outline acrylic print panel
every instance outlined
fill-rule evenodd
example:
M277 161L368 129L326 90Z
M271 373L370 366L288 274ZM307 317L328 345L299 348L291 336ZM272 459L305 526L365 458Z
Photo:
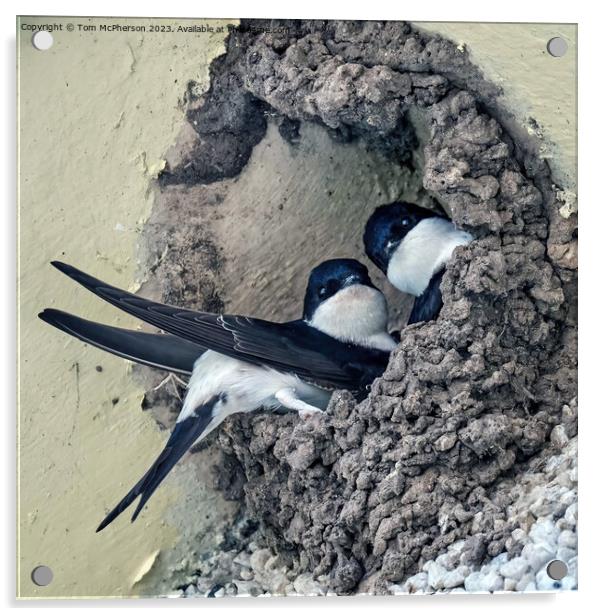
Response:
M576 413L576 29L575 25L22 17L17 20L19 92L19 403L18 596L24 597L224 596L564 591L577 588Z

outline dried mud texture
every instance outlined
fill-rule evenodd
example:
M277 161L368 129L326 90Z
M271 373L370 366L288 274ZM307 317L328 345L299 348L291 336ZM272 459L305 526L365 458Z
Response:
M455 541L434 559L424 562L420 571L400 584L392 583L382 591L393 594L447 592L479 592L553 590L574 590L577 585L577 494L576 437L570 439L560 424L552 432L550 445L521 465L514 476L501 480L489 494L488 512L477 513L471 524L478 529L483 515L493 519L500 536L507 535L503 551L483 564L477 555L486 553L486 543L477 535ZM195 571L183 578L179 589L184 597L211 597L241 595L261 596L284 595L318 595L335 594L329 591L330 578L327 573L317 576L286 565L284 558L262 545L262 538L255 525L241 519L229 528L215 551L205 554L195 562ZM562 560L568 566L568 575L559 582L547 576L547 564L554 559ZM359 592L370 588L371 581L369 577L358 586Z
M490 495L489 509L495 509L495 522L500 530L500 536L507 535L503 550L484 565L468 564L475 547L475 541L460 539L435 559L424 563L422 571L409 578L401 585L392 585L389 590L394 593L431 593L436 591L473 592L556 590L572 590L577 588L577 438L569 439L561 425L555 427L551 435L551 445L522 465L516 476L500 481ZM547 576L547 564L556 558L567 564L568 575L559 582ZM481 524L477 513L472 525Z
M359 404L345 392L335 394L326 415L302 422L295 414L238 416L229 419L216 437L225 457L216 474L218 484L230 498L244 500L247 515L257 520L266 543L296 570L328 577L331 592L386 592L391 583L400 583L460 539L465 542L464 563L473 568L503 552L515 528L500 515L499 499L512 499L511 487L529 459L543 451L557 425L570 438L576 434L576 216L562 217L549 171L530 143L514 143L510 130L493 117L496 91L453 43L415 32L408 24L369 22L245 22L229 38L227 54L212 66L212 89L195 112L200 139L186 164L168 170L163 182L207 182L238 173L263 128L258 115L262 109L282 118L283 131L294 136L296 122L316 122L328 128L336 138L362 138L403 164L417 139L407 119L410 108L421 117L424 146L424 186L452 216L456 224L474 234L475 242L457 250L442 283L444 307L438 321L407 327L384 375L374 383L369 398ZM211 131L232 139L233 146L218 147ZM248 136L242 118L247 118L252 130ZM376 204L367 204L366 217Z

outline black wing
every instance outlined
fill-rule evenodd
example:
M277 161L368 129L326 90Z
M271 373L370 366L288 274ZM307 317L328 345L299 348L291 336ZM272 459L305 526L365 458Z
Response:
M327 387L337 387L356 390L368 384L383 372L388 361L389 353L338 341L301 321L277 323L242 316L220 315L186 310L147 300L107 284L63 263L53 262L55 267L107 302L167 332L193 343L241 360L260 365L267 365L279 370L293 372L305 380Z
M440 287L441 281L445 270L443 268L431 278L428 286L422 294L415 299L412 311L407 324L409 325L414 323L430 321L436 319L443 305Z
M191 374L196 360L207 349L178 337L167 334L154 334L129 330L105 325L84 319L59 310L51 309L46 309L37 316L45 322L85 342L121 357L142 364L182 374Z
M197 408L193 414L181 422L177 422L163 451L141 479L103 520L95 532L100 532L113 521L139 496L141 497L130 521L135 521L143 507L170 471L195 442L212 420L212 409L218 399L216 396Z

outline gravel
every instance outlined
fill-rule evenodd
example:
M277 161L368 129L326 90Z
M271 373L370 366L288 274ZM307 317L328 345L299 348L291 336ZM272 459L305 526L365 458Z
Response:
M507 508L508 517L502 522L506 525L517 525L507 541L508 551L503 551L481 567L452 566L462 561L466 550L466 541L457 541L434 560L430 560L423 564L421 572L407 579L403 584L390 586L390 591L396 594L431 593L438 590L449 591L460 586L469 592L577 590L577 534L576 465L577 443L576 438L566 441L562 452L547 459L543 471L528 470L523 476L521 483L524 491L518 499ZM547 564L555 558L564 562L568 565L568 575L560 581L553 580L547 573ZM531 461L531 466L535 467L545 460L545 456ZM534 512L537 517L530 521L525 511Z
M476 593L573 590L577 589L577 543L576 458L577 440L573 438L567 442L561 452L548 456L546 452L532 459L515 490L516 500L507 503L504 516L498 518L498 527L506 529L514 527L507 535L504 551L478 565L468 564L474 560L474 544L465 540L455 541L434 559L424 562L419 572L409 577L401 584L391 584L385 591L389 594L430 594L434 592L469 592ZM284 595L321 596L333 594L328 575L315 575L290 566L269 548L261 546L261 534L256 532L243 539L238 535L238 543L247 545L243 550L217 550L211 556L206 555L198 562L198 572L180 592L183 597L273 596ZM554 559L563 560L568 566L568 575L558 582L547 575L547 564ZM242 528L249 522L241 521L238 526ZM533 508L541 514L532 515Z

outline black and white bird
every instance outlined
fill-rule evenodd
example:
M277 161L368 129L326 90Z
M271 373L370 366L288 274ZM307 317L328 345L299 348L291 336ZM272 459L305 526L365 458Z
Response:
M373 285L365 266L353 259L336 259L323 262L311 271L306 291L302 319L280 324L243 316L221 315L185 310L144 299L107 284L63 263L53 262L55 267L109 303L163 330L167 334L151 334L111 327L82 319L58 310L46 309L39 315L42 320L84 341L120 356L148 365L191 375L182 409L165 448L148 471L98 526L97 532L106 527L140 495L140 500L132 517L134 521L152 494L176 463L193 445L211 432L230 414L261 409L291 409L305 417L325 409L335 388L347 389L363 396L374 379L383 373L396 340L387 332L388 312L385 297Z
M388 279L398 290L416 296L408 324L436 319L441 309L442 301L440 285L447 263L456 247L468 244L474 238L468 233L456 228L452 221L448 218L428 209L407 202L395 202L377 207L368 220L364 232L364 243L366 254L386 275Z

